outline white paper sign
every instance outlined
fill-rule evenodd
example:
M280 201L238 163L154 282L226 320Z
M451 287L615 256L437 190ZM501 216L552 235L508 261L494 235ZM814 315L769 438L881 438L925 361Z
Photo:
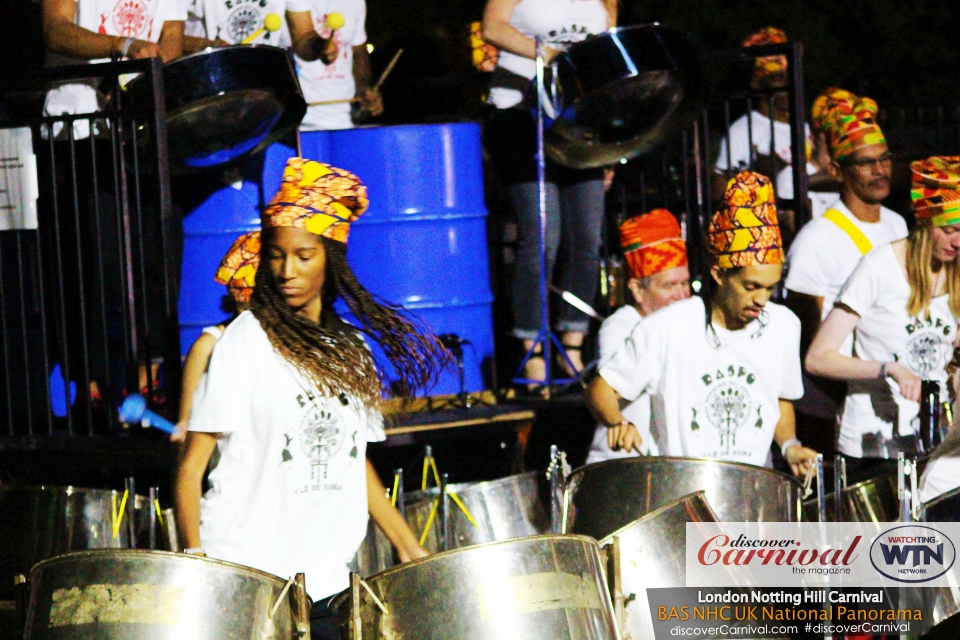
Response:
M29 229L37 229L37 212L38 180L36 158L33 152L31 130L27 127L26 128L0 129L0 230Z

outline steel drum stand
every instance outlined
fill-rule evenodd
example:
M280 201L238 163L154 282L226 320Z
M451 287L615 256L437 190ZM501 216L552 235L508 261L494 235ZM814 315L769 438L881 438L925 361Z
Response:
M512 381L515 384L534 384L545 390L544 397L549 400L552 387L556 385L567 385L578 381L579 377L553 379L551 370L553 346L571 369L579 374L579 370L573 364L559 339L551 330L546 265L546 246L545 239L547 226L544 133L544 115L543 94L545 90L544 73L543 43L541 36L536 36L535 41L537 112L536 124L537 132L537 167L538 191L540 268L539 273L539 289L541 308L541 327L533 343L524 356ZM542 380L523 377L523 372L527 363L536 353L539 345L543 359L545 372Z

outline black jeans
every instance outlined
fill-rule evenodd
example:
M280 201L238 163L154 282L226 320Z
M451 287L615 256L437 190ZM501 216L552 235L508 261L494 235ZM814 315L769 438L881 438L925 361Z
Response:
M310 616L311 636L312 640L340 640L336 623L336 618L333 613L329 608L330 602L335 596L330 596L314 603L310 612Z

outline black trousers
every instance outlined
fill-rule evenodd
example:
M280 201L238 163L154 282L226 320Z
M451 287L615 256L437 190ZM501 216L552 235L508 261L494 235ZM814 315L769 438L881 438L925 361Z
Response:
M336 596L331 596L314 603L310 612L310 616L311 636L312 640L340 640L340 638L336 624L336 618L333 612L329 609L330 601Z

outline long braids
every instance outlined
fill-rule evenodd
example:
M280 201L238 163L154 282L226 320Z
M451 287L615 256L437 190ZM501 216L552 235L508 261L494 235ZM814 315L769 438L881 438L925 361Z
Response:
M380 401L385 379L360 336L346 324L337 320L316 324L296 313L281 296L269 267L269 261L263 260L258 268L251 309L281 357L297 369L324 395L336 396L342 393L356 396L366 403L376 404ZM332 317L332 304L338 296L344 300L360 325L359 330L379 344L398 377L400 391L411 395L433 383L450 358L432 331L420 325L401 308L377 301L358 281L346 259L346 244L321 237L326 252L327 276L323 305L325 318Z

